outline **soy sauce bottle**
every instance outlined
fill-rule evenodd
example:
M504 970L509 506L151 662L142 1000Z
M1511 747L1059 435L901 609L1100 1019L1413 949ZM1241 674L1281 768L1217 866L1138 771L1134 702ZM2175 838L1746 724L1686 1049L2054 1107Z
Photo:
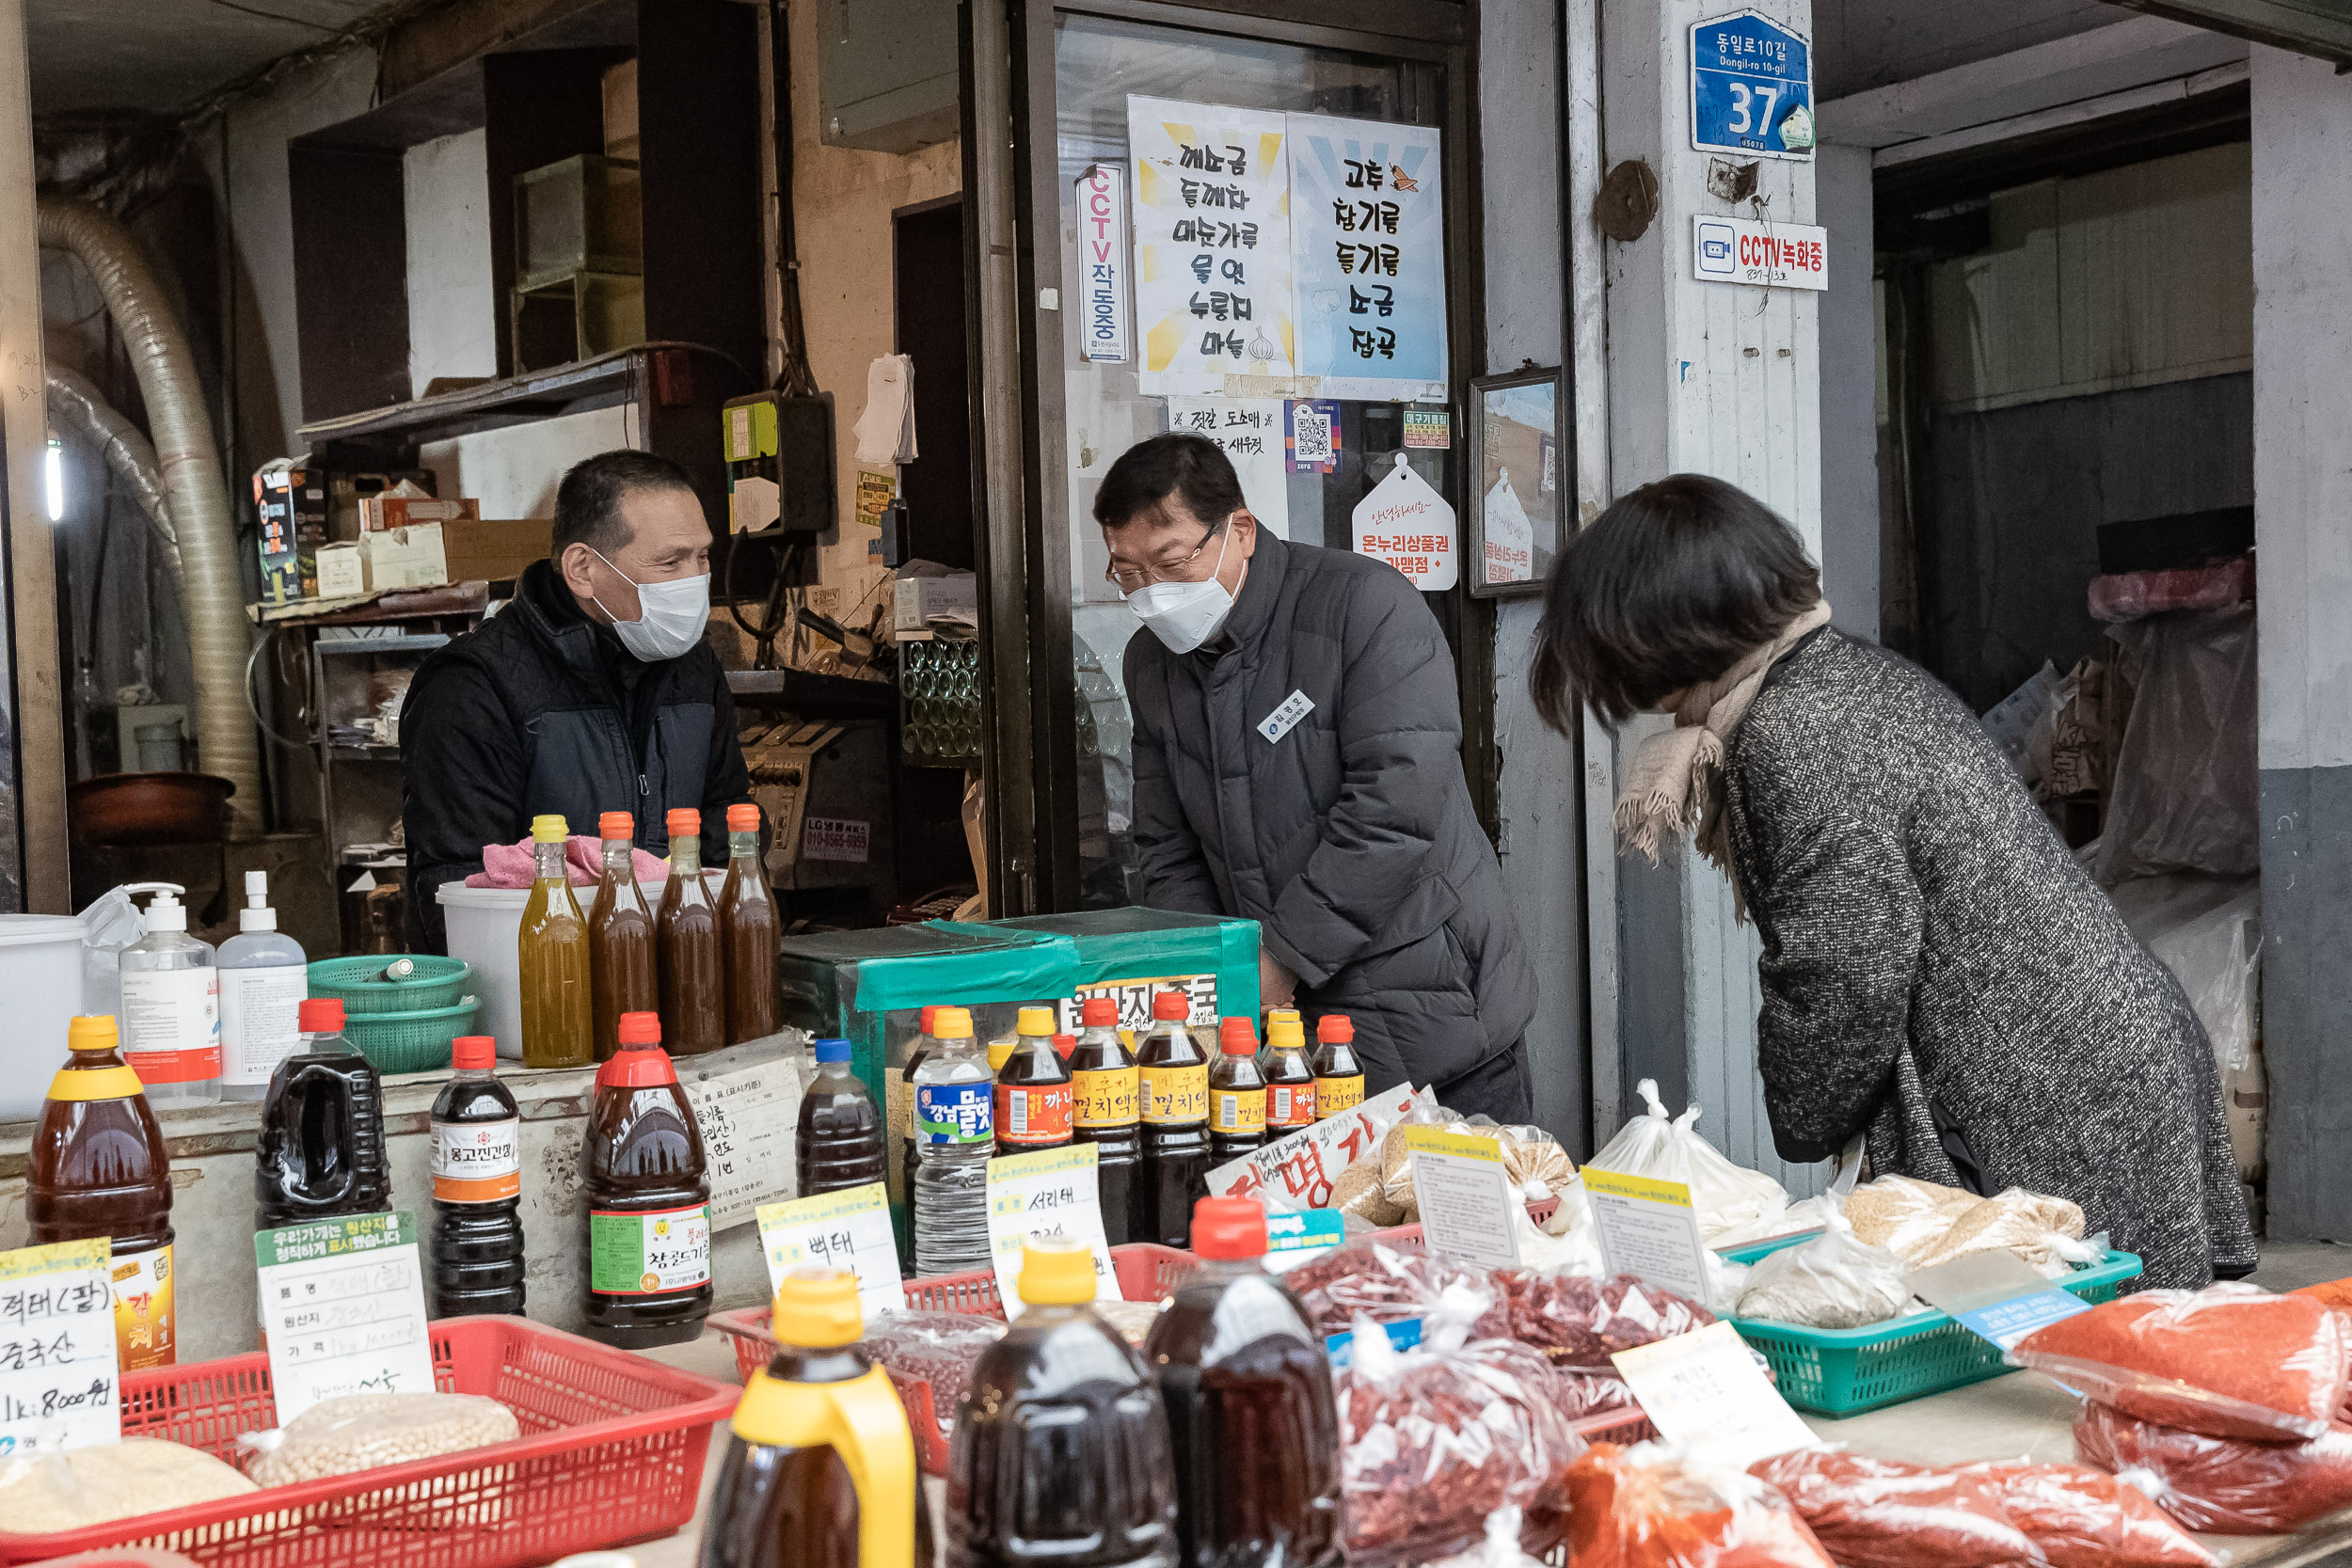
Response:
M617 1053L597 1069L596 1097L582 1142L581 1169L589 1253L583 1334L604 1343L633 1351L697 1338L713 1302L710 1263L710 1192L699 1127L660 1041L660 1022L654 1012L631 1012L619 1019Z
M933 1560L907 1414L887 1374L859 1348L863 1323L854 1275L805 1268L787 1275L775 1293L771 1330L778 1349L766 1369L753 1375L735 1411L699 1558L699 1568L925 1568Z
M1305 1049L1301 1023L1295 1014L1275 1020L1269 1026L1264 1069L1266 1085L1266 1127L1268 1139L1278 1139L1311 1125L1316 1120L1315 1081Z
M1067 1146L1073 1142L1073 1073L1054 1048L1054 1009L1049 1006L1024 1006L1018 1012L1016 1045L997 1070L993 1101L996 1152L1003 1156Z
M1140 1161L1139 1111L1139 1073L1135 1058L1118 1035L1118 1002L1105 996L1085 1000L1081 1011L1081 1031L1070 1061L1073 1088L1073 1141L1097 1145L1100 1206L1108 1246L1126 1244L1147 1233L1133 1216Z
M886 1174L882 1117L850 1066L851 1043L845 1038L825 1038L813 1042L818 1072L804 1091L800 1112L796 1145L797 1196L804 1197L883 1181Z
M523 1314L525 1303L524 1235L519 1215L519 1111L513 1094L495 1075L495 1040L490 1037L460 1037L452 1043L454 1076L439 1092L429 1113L432 1142L431 1315L436 1318L472 1314Z
M1317 1022L1317 1046L1311 1060L1315 1085L1315 1114L1318 1121L1355 1109L1364 1099L1364 1072L1353 1048L1354 1030L1351 1019L1343 1013L1325 1014Z
M377 1069L343 1037L344 1008L340 998L311 998L298 1004L299 1050L278 1064L268 1085L257 1144L257 1229L271 1229L329 1218L383 1212L391 1208L391 1185L385 1138L382 1088Z
M1212 1163L1208 1132L1208 1057L1186 1024L1190 1004L1185 992L1165 990L1153 994L1153 1028L1137 1053L1141 1091L1142 1155L1137 1239L1183 1248L1187 1243L1192 1204Z
M1208 1081L1210 1108L1209 1130L1212 1166L1245 1157L1265 1142L1269 1092L1267 1081L1257 1059L1258 1041L1249 1018L1229 1016L1220 1022L1220 1056L1211 1068Z

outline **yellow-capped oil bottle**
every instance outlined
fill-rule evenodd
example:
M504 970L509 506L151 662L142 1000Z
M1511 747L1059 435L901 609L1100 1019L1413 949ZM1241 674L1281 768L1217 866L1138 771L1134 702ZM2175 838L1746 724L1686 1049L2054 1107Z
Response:
M772 1326L779 1348L766 1370L754 1375L737 1407L699 1557L700 1568L910 1568L931 1561L912 1439L902 1405L885 1371L858 1348L863 1329L856 1277L841 1270L802 1269L786 1275L775 1295Z

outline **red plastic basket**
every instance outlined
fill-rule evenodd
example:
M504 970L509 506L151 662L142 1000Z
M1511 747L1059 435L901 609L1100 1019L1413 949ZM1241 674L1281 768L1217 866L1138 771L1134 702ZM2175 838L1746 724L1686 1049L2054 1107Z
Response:
M575 1552L658 1538L687 1525L694 1512L712 1424L731 1415L739 1389L515 1317L468 1317L435 1322L429 1330L438 1389L494 1397L515 1413L524 1434L515 1441L447 1456L254 1492L179 1510L41 1536L0 1532L0 1563L15 1565L125 1544L177 1552L202 1563L248 1563L258 1568L350 1564L406 1568L527 1568ZM266 1354L256 1353L197 1365L128 1373L121 1379L122 1434L171 1439L235 1464L237 1434L278 1425Z
M1167 1298L1201 1266L1200 1259L1190 1252L1153 1243L1134 1243L1109 1248L1121 1296L1130 1301ZM905 1281L905 1298L909 1309L1003 1318L1002 1302L993 1269ZM928 1382L892 1375L892 1381L908 1414L919 1465L926 1473L942 1476L947 1472L947 1444ZM707 1326L733 1338L739 1370L746 1381L767 1366L778 1344L770 1331L772 1307L759 1307L711 1315Z

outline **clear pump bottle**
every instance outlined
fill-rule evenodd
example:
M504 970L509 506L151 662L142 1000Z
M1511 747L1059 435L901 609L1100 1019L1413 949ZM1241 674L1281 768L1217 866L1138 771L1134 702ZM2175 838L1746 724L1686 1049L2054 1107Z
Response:
M218 973L213 945L187 935L187 910L179 902L180 885L157 883L146 912L147 934L121 953L120 1045L123 1058L137 1073L151 1106L157 1111L218 1103L222 1096Z
M217 953L222 1070L221 1094L225 1101L263 1100L275 1067L299 1048L298 1007L308 995L306 953L296 942L278 929L277 913L268 904L266 872L256 869L244 874L247 907L240 911L240 933L221 944Z

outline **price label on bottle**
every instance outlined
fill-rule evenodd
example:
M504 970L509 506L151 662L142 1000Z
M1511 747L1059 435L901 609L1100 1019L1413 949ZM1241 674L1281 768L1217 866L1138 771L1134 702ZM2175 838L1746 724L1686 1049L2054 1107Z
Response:
M278 1422L282 1425L323 1400L355 1393L430 1393L435 1386L416 1221L413 1212L403 1211L342 1217L260 1232L255 1236L260 1298Z
M116 1319L110 1277L110 1243L104 1237L0 1252L0 1457L116 1442L120 1438Z
M1024 1246L1032 1237L1071 1236L1084 1240L1092 1250L1097 1276L1097 1301L1123 1300L1111 1260L1100 1207L1099 1148L1091 1143L991 1159L987 1168L987 1202L992 1259L1007 1318L1018 1319L1024 1307L1017 1291Z
M906 1303L890 1218L886 1185L881 1182L759 1207L755 1214L773 1293L787 1274L801 1266L846 1270L857 1275L862 1311L869 1320L876 1312L904 1309Z

